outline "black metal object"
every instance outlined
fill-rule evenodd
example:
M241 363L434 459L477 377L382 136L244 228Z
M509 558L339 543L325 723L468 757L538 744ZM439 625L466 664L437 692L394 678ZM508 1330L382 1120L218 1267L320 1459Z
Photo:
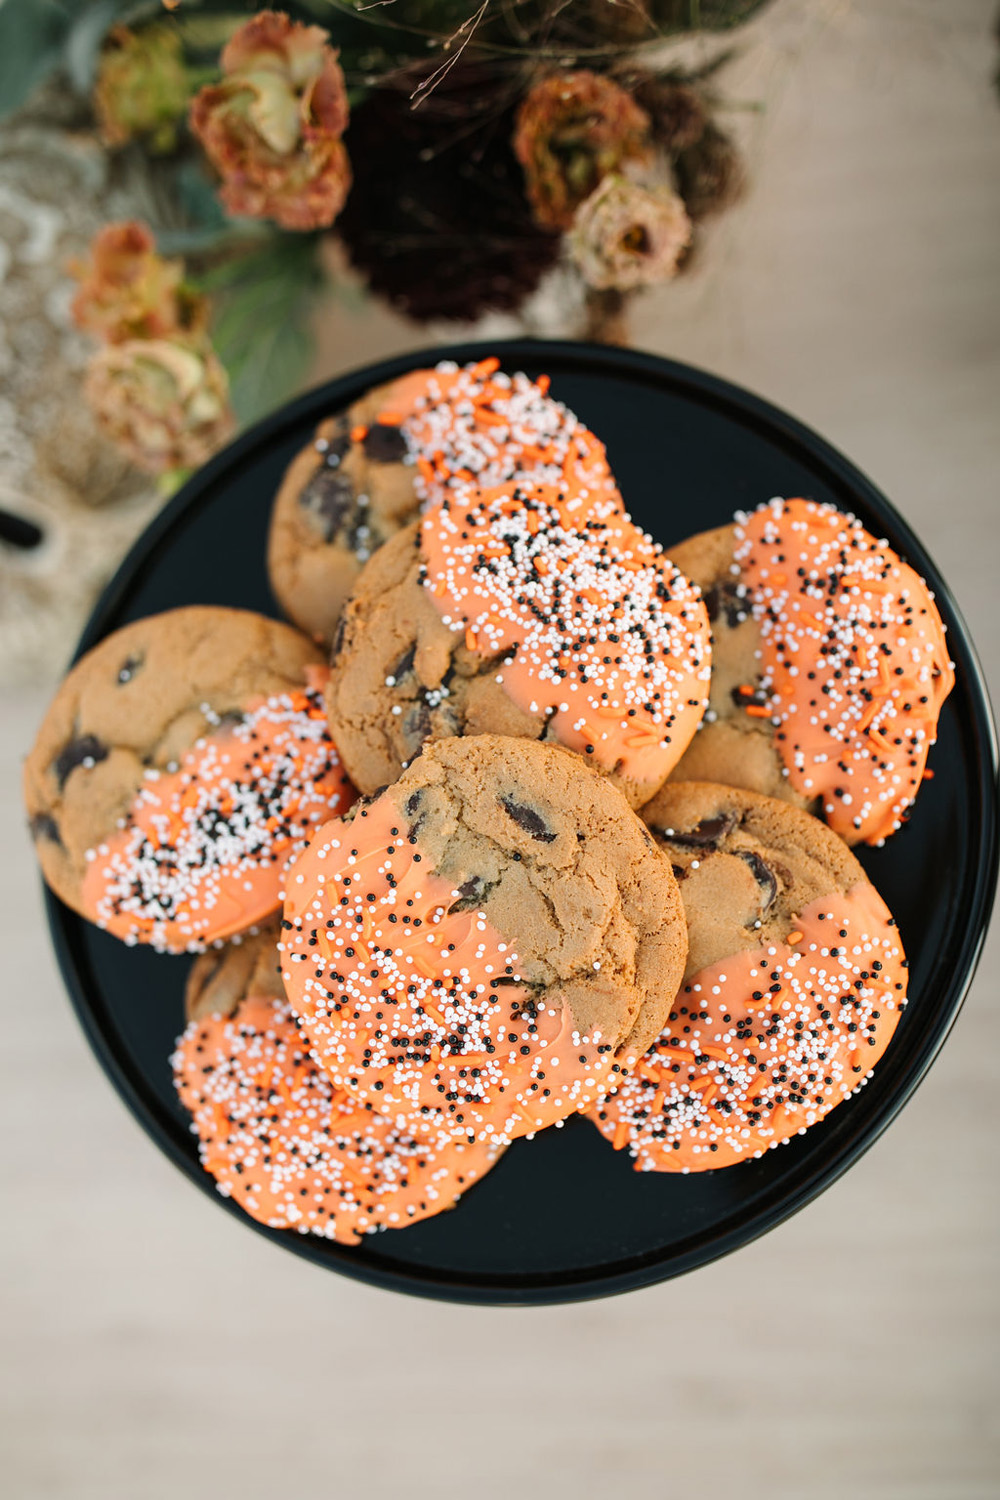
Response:
M285 466L319 419L407 369L448 357L462 362L496 352L506 368L552 375L552 388L605 442L627 504L638 521L667 545L776 495L805 494L849 510L904 555L933 588L947 626L958 682L944 709L928 781L909 825L880 849L861 851L862 861L897 917L911 963L911 999L892 1044L868 1086L809 1132L757 1161L691 1177L636 1173L582 1118L513 1146L495 1169L448 1214L350 1247L253 1225L278 1243L320 1264L383 1287L455 1300L496 1304L568 1301L635 1288L679 1274L742 1246L804 1206L856 1160L900 1110L932 1063L962 1004L980 951L994 893L998 850L997 751L985 688L968 632L934 564L898 513L850 463L809 430L768 404L714 377L649 355L583 344L523 341L438 349L379 363L304 396L246 433L189 481L140 539L93 612L79 651L133 618L186 603L221 603L276 613L266 579L264 545L271 500ZM50 895L47 910L63 974L84 1030L114 1085L152 1138L191 1179L249 1225L249 1217L215 1193L173 1092L168 1058L182 1023L182 990L188 961L126 947L77 918Z
M0 508L0 541L21 550L31 550L40 545L44 538L44 532L37 524L12 512Z

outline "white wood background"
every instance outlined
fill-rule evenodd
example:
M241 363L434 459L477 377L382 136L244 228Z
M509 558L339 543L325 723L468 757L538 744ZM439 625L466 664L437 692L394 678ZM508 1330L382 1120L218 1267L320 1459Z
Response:
M280 1253L221 1214L158 1155L106 1084L75 1025L50 956L19 805L17 767L45 701L41 687L0 704L0 950L3 954L3 1043L0 1055L2 1382L0 1493L14 1500L162 1500L168 1497L507 1497L798 1500L983 1500L1000 1495L997 1407L1000 1083L995 939L952 1040L914 1101L872 1152L816 1205L739 1255L670 1285L595 1304L535 1311L459 1309L367 1290ZM995 683L1000 665L998 461L1000 457L1000 109L993 89L995 0L779 0L728 86L770 105L754 132L754 194L722 224L696 277L649 299L637 318L646 345L734 377L793 411L846 450L886 490L923 536L956 591ZM328 326L322 375L420 340L385 314L365 319L340 311Z

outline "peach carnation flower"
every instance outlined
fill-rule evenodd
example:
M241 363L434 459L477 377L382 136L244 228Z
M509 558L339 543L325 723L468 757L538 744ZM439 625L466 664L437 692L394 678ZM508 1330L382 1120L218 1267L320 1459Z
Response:
M107 225L92 238L89 259L71 263L69 270L81 282L72 304L72 315L78 327L105 341L117 343L132 339L168 337L201 332L208 316L204 298L183 284L184 269L181 260L168 260L157 254L151 230L138 221L125 221Z
M204 462L230 435L234 424L228 398L228 381L224 368L207 342L186 343L167 339L138 339L105 346L90 360L84 392L102 430L139 467L156 475L171 469L194 467Z
M336 50L327 45L327 31L292 21L282 13L262 11L236 31L222 53L223 80L200 89L191 106L190 125L222 178L220 198L232 215L272 219L284 228L301 231L329 226L342 208L351 184L350 164L341 137L348 120L347 96Z
M178 34L166 26L155 26L136 32L121 24L111 29L100 57L94 94L94 105L102 138L107 146L118 147L138 136L147 136L153 151L168 152L176 145L178 122L185 114L191 89Z
M569 241L569 251L586 282L595 289L625 291L670 279L675 274L681 254L690 243L692 227L682 199L666 185L644 186L621 175L608 175L578 209Z

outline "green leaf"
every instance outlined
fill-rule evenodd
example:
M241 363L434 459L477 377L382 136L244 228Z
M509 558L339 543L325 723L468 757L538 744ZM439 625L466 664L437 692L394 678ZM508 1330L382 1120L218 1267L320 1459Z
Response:
M88 93L94 84L100 51L105 37L121 7L120 0L92 0L76 18L66 38L64 50L64 63L72 85L79 93Z
M175 177L178 202L185 218L195 228L216 231L228 228L231 223L219 200L215 182L211 181L199 161L185 160L178 169Z
M164 167L159 180L170 206L169 222L161 222L157 230L157 247L163 255L193 255L203 257L239 256L263 243L270 243L274 236L273 230L262 221L228 216L219 200L216 183L200 159L181 158ZM227 259L224 264L237 263Z
M0 0L0 119L24 104L36 87L59 68L64 68L75 91L87 94L93 86L100 49L112 24L130 9L137 9L131 0L89 0L85 5L76 0ZM161 7L155 6L151 13L157 14Z
M216 296L216 313L212 328L213 343L229 374L233 406L240 421L246 424L271 410L295 392L307 372L314 348L307 320L322 278L316 259L317 240L309 236L274 235L271 245L219 265L197 280L200 289Z
M59 66L63 48L74 21L73 9L61 0L3 0L0 4L0 118L22 105L37 85Z

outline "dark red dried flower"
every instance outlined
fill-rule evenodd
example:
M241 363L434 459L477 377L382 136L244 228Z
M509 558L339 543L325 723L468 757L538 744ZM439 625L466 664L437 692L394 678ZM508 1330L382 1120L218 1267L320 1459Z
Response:
M745 187L745 169L742 156L730 136L709 121L695 146L677 155L675 166L678 189L684 200L689 217L694 221L699 221L730 206L741 197Z
M471 320L488 311L515 311L559 256L559 237L538 227L525 200L522 175L511 148L515 96L507 74L477 62L457 64L415 109L411 104L412 92L432 70L429 64L410 70L375 89L353 113L346 141L354 160L364 163L336 227L353 264L365 275L372 290L413 320Z
M664 78L648 77L638 82L633 91L637 101L649 114L654 139L672 156L695 145L703 133L707 122L707 113L701 96L693 87Z

